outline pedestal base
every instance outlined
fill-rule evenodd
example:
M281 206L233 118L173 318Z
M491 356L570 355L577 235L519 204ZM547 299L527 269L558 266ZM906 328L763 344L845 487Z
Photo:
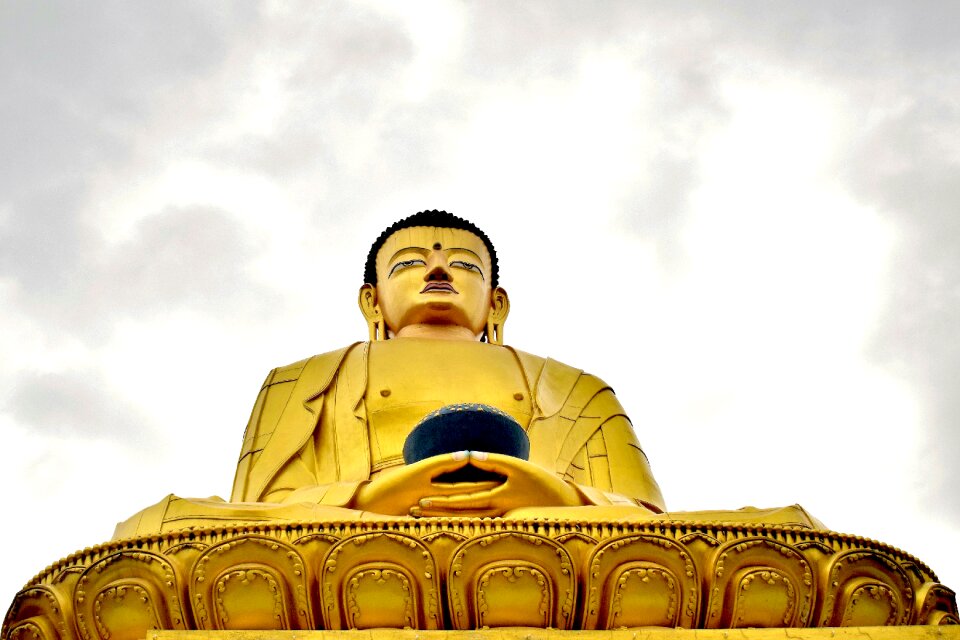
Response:
M350 630L349 640L375 634L375 638L529 640L639 640L643 638L864 638L839 627L890 627L869 632L876 638L960 637L955 630L922 627L960 623L954 594L921 561L899 550L868 539L802 527L757 524L665 521L625 522L412 518L387 521L249 524L193 529L117 541L79 552L49 567L17 594L4 622L1 640L175 640L154 630L198 632L192 639L259 629L243 638L340 639L333 631ZM739 631L753 628L777 628L781 631Z
M798 629L755 629L701 630L649 628L601 631L564 631L524 628L520 627L475 631L425 631L388 629L336 631L226 631L214 632L192 631L160 631L148 633L147 640L960 640L960 626L914 626L910 627L861 627Z

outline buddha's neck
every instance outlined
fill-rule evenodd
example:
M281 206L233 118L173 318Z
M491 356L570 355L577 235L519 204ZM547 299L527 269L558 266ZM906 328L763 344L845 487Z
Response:
M394 338L420 338L450 340L479 341L480 337L478 334L474 334L469 328L456 325L422 324L413 324L405 326L392 336Z

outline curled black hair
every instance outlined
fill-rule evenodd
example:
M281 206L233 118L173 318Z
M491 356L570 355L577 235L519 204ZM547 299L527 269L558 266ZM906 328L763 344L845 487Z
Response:
M499 271L496 252L488 236L474 224L469 221L442 210L425 210L417 213L394 223L384 230L373 244L368 254L365 266L364 282L375 286L378 282L376 270L376 258L380 249L389 237L399 230L414 227L434 227L464 230L474 234L483 241L489 253L491 260L491 287L495 289L498 285Z

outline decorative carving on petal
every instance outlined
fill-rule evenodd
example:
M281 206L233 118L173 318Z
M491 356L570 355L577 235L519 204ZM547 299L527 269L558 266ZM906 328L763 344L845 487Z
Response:
M486 534L463 543L454 553L448 572L447 586L452 626L456 629L470 629L488 626L527 626L534 617L530 610L531 602L537 601L537 617L541 606L547 606L544 626L567 630L573 627L577 593L576 571L569 552L553 540L536 534L508 531ZM494 614L489 606L494 601L503 606ZM520 590L524 597L517 597ZM548 604L542 604L545 597Z
M56 630L53 626L47 619L40 617L36 617L23 620L12 626L4 636L5 640L58 640L58 635Z
M188 629L182 606L183 591L181 582L171 562L162 555L149 551L124 550L111 554L88 567L80 577L73 595L78 629L84 640L141 640L150 629Z
M447 580L446 571L453 553L460 544L469 539L469 536L459 532L441 530L426 534L421 539L426 543L434 557L441 585ZM441 587L441 597L443 592Z
M769 627L806 627L812 618L815 595L815 588L811 566L801 553L786 544L765 538L753 537L741 540L732 540L718 549L714 556L712 581L704 628Z
M602 543L593 553L588 563L587 590L581 627L592 629L610 629L647 626L695 627L700 606L700 576L693 558L683 545L665 536L646 534L619 537Z
M578 574L582 576L587 574L586 564L589 557L598 544L598 540L593 537L579 531L574 531L559 534L552 538L561 543L570 554L575 566L578 568Z
M96 594L93 599L94 621L100 638L115 640L134 640L141 637L137 632L142 629L147 630L163 629L165 625L161 620L162 615L157 609L158 596L151 585L137 581L118 581Z
M933 625L948 624L960 624L958 617L955 594L952 590L941 584L933 582L927 582L917 590L914 620L915 624Z
M854 549L837 554L824 572L823 601L819 616L820 626L872 626L908 624L914 609L914 595L910 579L904 570L893 558L882 552L870 549L862 550Z
M789 577L778 572L767 568L741 570L734 582L735 588L734 608L731 615L732 627L740 628L749 627L776 627L791 626L798 603L797 598L797 587Z
M324 623L328 629L366 628L372 626L385 626L387 619L394 626L428 629L439 629L443 627L440 599L441 594L440 583L433 555L424 542L409 535L391 532L380 532L356 535L343 539L330 549L322 563L320 584Z
M187 542L179 544L173 545L167 548L162 553L167 556L173 556L181 553L190 551L197 552L201 552L208 548L208 545L197 542Z
M841 618L841 626L888 626L895 625L903 605L899 596L894 590L884 583L869 579L861 579L848 584L843 598L844 606Z
M424 535L421 539L425 542L431 543L443 539L449 539L457 542L458 544L468 539L468 536L461 533L450 531L442 531L437 531Z
M53 576L51 582L58 585L75 585L84 571L85 567L83 566L77 566L68 566L62 569Z
M808 540L799 542L794 545L795 548L804 551L816 551L828 556L833 555L837 551L825 543L818 540Z
M514 626L542 628L550 627L551 617L555 601L552 582L547 575L536 567L525 563L491 564L482 571L477 582L474 605L478 618L479 628Z
M287 609L287 599L282 578L274 571L262 565L241 566L232 568L220 574L214 582L215 628L221 629L268 630L290 630L290 616Z
M387 563L377 566L367 565L350 573L345 583L344 601L346 614L348 618L348 628L355 629L378 628L418 628L417 612L420 604L417 599L420 590L416 584L416 579L400 566Z
M190 598L196 623L198 629L313 629L311 608L307 600L307 579L304 560L293 547L276 539L263 536L246 536L211 546L196 561L189 586Z
M293 545L300 546L315 544L319 544L328 547L339 542L341 538L334 535L323 533L315 533L311 534L305 535L299 537L294 540Z
M3 640L14 640L14 634L21 640L26 640L39 635L41 640L73 640L77 637L72 622L72 608L67 601L61 601L53 589L43 585L26 588L18 593L8 611L4 628Z
M707 533L698 531L693 531L682 536L679 540L685 544L689 544L700 541L711 547L717 547L722 543L715 537Z

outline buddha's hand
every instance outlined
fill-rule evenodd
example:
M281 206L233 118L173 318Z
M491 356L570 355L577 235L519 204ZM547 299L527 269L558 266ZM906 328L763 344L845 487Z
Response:
M505 480L492 486L468 486L473 485L487 485L491 483L459 483L459 491L425 494L409 512L414 516L442 516L497 517L511 510L524 507L553 506L580 506L584 504L579 493L571 485L539 466L515 457L485 452L469 452L469 462L475 467L504 476Z
M435 482L434 479L447 473L463 468L471 463L470 453L463 451L434 456L396 469L360 486L350 506L355 509L363 510L386 515L420 515L412 513L419 508L423 498L472 494L497 487L500 483L496 481L468 482ZM444 515L461 515L445 512Z

